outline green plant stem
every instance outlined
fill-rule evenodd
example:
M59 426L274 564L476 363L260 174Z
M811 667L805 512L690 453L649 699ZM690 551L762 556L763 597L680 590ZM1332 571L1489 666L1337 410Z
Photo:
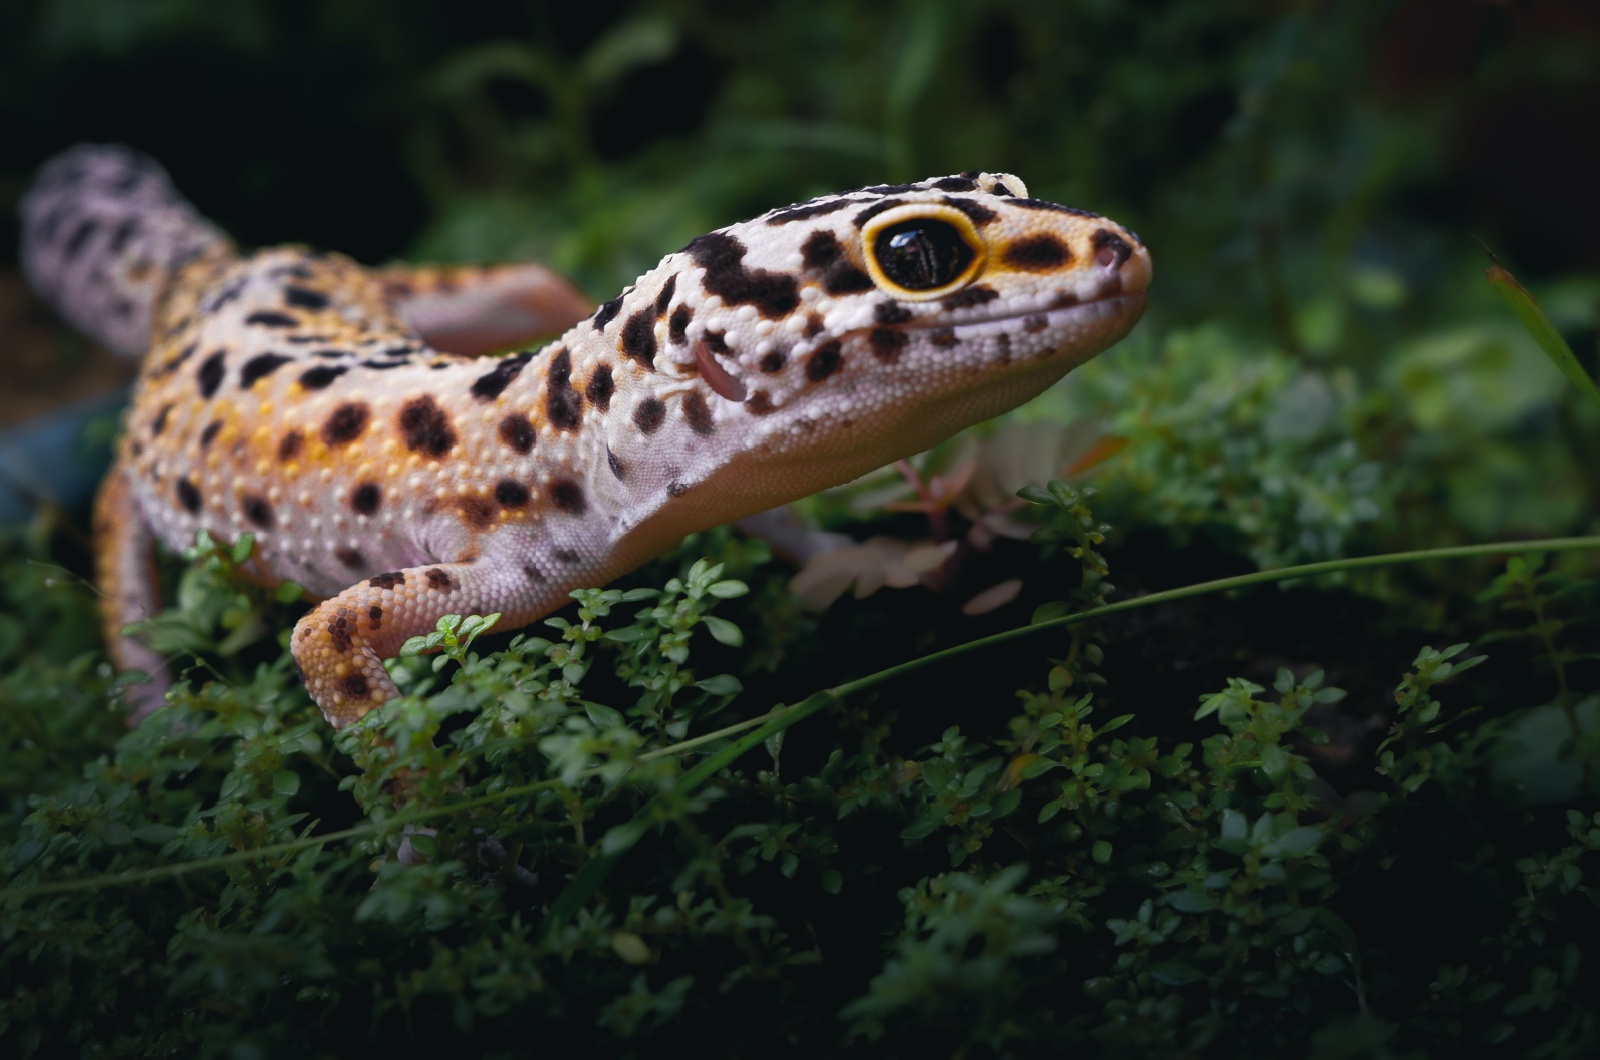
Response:
M1320 562L1214 580L1150 594L998 633L908 661L816 693L795 706L780 705L760 716L641 755L641 761L680 754L747 729L751 730L703 760L679 778L670 797L679 799L768 739L839 701L924 668L1011 641L1119 613L1205 595L1323 574L1420 562L1530 552L1600 551L1600 536L1491 543L1409 551ZM190 873L295 853L330 843L366 837L389 829L504 801L561 784L556 777L481 796L399 813L378 822L188 862L74 880L65 880L0 890L0 902L177 878ZM592 896L651 823L663 797L653 797L618 834L630 836L585 863L550 908L546 931L567 919ZM576 779L587 779L600 774L598 768L581 772Z

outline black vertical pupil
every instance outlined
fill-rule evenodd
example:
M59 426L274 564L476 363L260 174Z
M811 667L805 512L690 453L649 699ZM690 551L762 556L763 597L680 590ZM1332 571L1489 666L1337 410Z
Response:
M909 290L928 290L946 286L961 276L973 259L974 252L962 235L953 225L933 219L913 219L883 228L874 241L874 252L880 268L886 277L899 286Z

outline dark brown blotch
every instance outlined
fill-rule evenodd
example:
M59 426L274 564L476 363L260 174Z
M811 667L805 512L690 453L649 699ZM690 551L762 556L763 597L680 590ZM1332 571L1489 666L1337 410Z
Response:
M170 414L174 406L171 402L162 407L152 421L150 430L152 437L158 437L163 433L167 425Z
M243 513L250 522L261 529L270 529L274 524L274 514L272 506L265 497L257 494L246 494L241 499L241 505Z
M527 454L533 449L536 439L536 430L525 414L514 413L505 417L498 426L498 432L501 439L514 450L520 454Z
M694 316L689 306L680 304L671 314L669 320L669 340L676 345L683 345L687 343L686 329Z
M832 265L842 257L843 248L836 236L830 231L820 230L813 233L802 245L803 264L810 269L823 269Z
M259 311L246 316L245 324L267 327L293 327L298 323L297 319L290 315L274 311Z
M705 436L713 434L716 430L713 414L703 393L698 390L692 390L683 397L682 406L685 417L695 433Z
M958 341L954 329L950 327L941 327L930 330L928 336L930 343L936 348L947 349L955 346Z
M202 499L198 490L188 476L177 478L175 485L176 496L181 506L192 515L199 512Z
M998 292L992 288L981 284L970 286L940 299L940 305L947 309L962 309L984 304L999 297Z
M458 503L457 509L463 521L474 530L483 531L494 523L497 512L497 505L485 498L469 496L461 498Z
M965 214L974 224L980 226L988 224L997 218L998 214L994 211L971 199L951 197L944 197L943 202Z
M366 564L365 556L358 550L348 547L342 547L334 550L334 556L346 569L354 571L363 568Z
M645 434L651 434L660 427L665 417L665 405L660 399L653 397L647 397L635 408L632 419L636 427Z
M584 393L587 400L602 412L608 410L610 398L614 392L614 381L611 367L607 364L600 364L594 369L586 386Z
M225 351L220 349L207 357L199 366L196 377L201 396L208 399L214 396L221 384L225 373Z
M1070 263L1073 258L1070 249L1056 235L1040 234L1012 241L1002 251L1002 261L1009 267L1023 271L1042 272L1054 270Z
M449 417L430 394L410 400L401 407L397 420L404 444L410 451L438 458L445 456L455 446L457 439Z
M247 391L257 382L273 373L281 366L294 360L296 358L276 353L265 353L250 359L241 367L239 388Z
M519 374L531 359L532 353L524 352L503 359L489 372L475 380L470 390L474 397L481 401L491 401L498 397Z
M831 376L840 368L843 360L841 346L837 340L818 347L807 360L805 370L808 379L813 382L820 382Z
M298 430L290 430L285 433L280 441L277 452L278 459L282 462L287 462L299 456L303 449L304 439L302 432Z
M325 309L329 301L327 296L319 292L307 288L291 285L286 285L283 291L285 303L290 306L313 310Z
M496 486L494 492L495 501L504 508L515 509L526 507L530 499L529 491L522 483L508 478L499 482Z
M774 319L791 313L799 303L798 283L794 276L762 269L748 269L742 262L747 248L737 238L725 232L715 232L695 239L686 249L697 264L703 268L705 289L729 304L753 304L764 318Z
M202 450L208 449L224 425L221 420L213 420L203 429L199 437L199 445Z
M550 488L551 503L560 511L570 514L582 514L586 509L586 501L584 491L579 483L569 477L554 481Z
M334 650L340 653L348 653L353 646L352 628L356 620L355 612L347 608L341 608L338 613L328 624L326 628Z
M299 382L302 387L308 390L318 390L326 388L335 379L344 374L348 369L343 366L321 365L307 370L300 375Z
M348 699L357 700L366 698L369 692L369 686L366 677L358 672L344 678L338 682L337 686L342 695Z
M654 369L654 359L657 352L657 342L654 330L655 315L649 310L641 310L629 317L623 329L619 342L619 349L626 356L636 361L646 368Z
M562 348L552 357L547 373L547 385L545 399L547 419L554 426L562 430L575 430L582 422L582 396L571 385L571 355L569 350Z
M897 302L890 301L878 302L874 307L874 318L877 323L883 325L891 325L904 323L912 319L913 314L909 308Z
M837 296L864 292L873 288L873 283L867 273L845 261L841 261L826 272L823 281L823 288L827 294Z
M743 407L753 414L764 415L773 411L776 407L769 394L764 390L754 390L743 404Z
M758 366L761 371L768 374L774 374L783 370L787 362L787 356L784 350L773 350L762 357Z
M382 502L382 490L377 482L368 481L360 484L353 490L350 496L350 505L353 511L360 515L367 516L373 515L380 509Z
M429 589L442 593L447 593L453 591L457 585L447 572L436 568L429 568L423 572Z
M374 576L368 580L369 587L385 590L392 590L407 583L404 572L388 572Z
M321 439L331 447L349 444L359 438L366 428L370 415L370 410L364 402L348 402L336 407L324 422L320 432Z
M869 331L869 345L874 357L886 363L894 363L908 344L908 339L904 332L891 327L877 327Z
M658 317L665 315L675 293L677 274L673 274L667 278L655 300L655 310Z

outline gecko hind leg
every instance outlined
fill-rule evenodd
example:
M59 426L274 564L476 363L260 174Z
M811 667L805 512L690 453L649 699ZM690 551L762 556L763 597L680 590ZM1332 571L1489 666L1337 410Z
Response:
M546 267L532 263L508 263L493 265L392 265L373 270L391 307L433 347L451 354L478 355L527 344L539 337L559 334L592 313L594 306L572 283Z
M119 670L138 670L148 675L145 681L128 687L123 699L130 708L129 724L135 724L164 704L172 681L165 657L143 644L122 634L126 625L153 616L159 609L159 585L154 558L154 537L132 500L125 463L119 458L105 479L97 495L93 514L95 575L101 594L100 606L103 629L111 658Z

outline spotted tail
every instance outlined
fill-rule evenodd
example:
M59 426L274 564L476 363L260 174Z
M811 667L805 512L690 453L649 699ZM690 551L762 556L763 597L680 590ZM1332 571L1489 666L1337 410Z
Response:
M152 309L174 271L200 257L232 254L232 243L177 193L163 167L147 157L117 145L78 145L45 164L22 201L22 264L31 283L74 327L123 355L141 356L149 344Z

